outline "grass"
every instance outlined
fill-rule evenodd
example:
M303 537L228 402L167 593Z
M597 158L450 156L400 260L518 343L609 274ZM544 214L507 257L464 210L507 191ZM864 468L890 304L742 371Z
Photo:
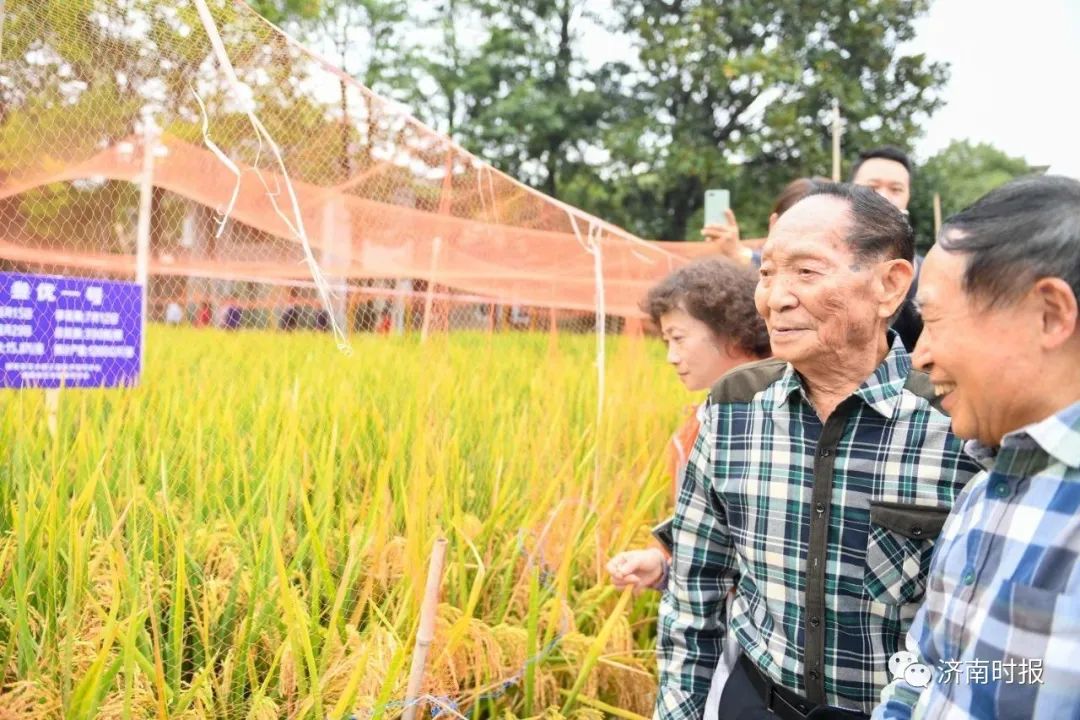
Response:
M605 422L596 428L594 341L588 336L454 334L422 345L414 338L355 337L353 356L341 356L325 336L151 328L143 384L131 391L65 391L61 395L56 439L46 429L43 393L4 391L0 406L0 626L0 717L167 718L391 717L400 714L430 547L439 535L450 539L437 635L430 653L424 691L474 715L597 717L613 706L630 717L649 714L654 688L652 646L656 596L623 597L608 585L603 566L610 552L647 541L647 526L666 512L665 444L688 398L649 341L621 338L609 343Z

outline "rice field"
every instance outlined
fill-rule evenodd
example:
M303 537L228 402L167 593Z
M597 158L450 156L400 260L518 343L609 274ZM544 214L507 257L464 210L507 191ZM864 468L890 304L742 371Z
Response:
M356 336L351 357L340 354L326 336L241 333L156 327L150 331L142 386L133 390L61 392L54 438L47 425L44 392L0 392L0 673L0 718L375 718L400 716L431 547L438 536L449 540L437 627L422 688L442 717L586 717L650 715L654 688L655 593L632 596L611 589L602 566L611 552L648 541L647 528L669 508L664 446L690 398L664 364L660 344L633 338L609 338L604 419L596 426L595 338L587 336L452 334L420 344L417 339Z

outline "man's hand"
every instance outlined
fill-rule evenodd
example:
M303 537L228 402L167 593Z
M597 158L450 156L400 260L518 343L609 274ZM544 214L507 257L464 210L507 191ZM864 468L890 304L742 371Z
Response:
M618 588L623 588L632 585L636 591L648 588L655 588L664 576L667 560L662 552L655 548L641 550L625 551L614 556L608 563L606 567L612 578L613 585Z
M705 242L714 243L718 254L734 261L745 264L749 262L748 256L740 244L740 232L734 212L729 208L724 212L727 219L727 224L710 224L704 226L701 232Z

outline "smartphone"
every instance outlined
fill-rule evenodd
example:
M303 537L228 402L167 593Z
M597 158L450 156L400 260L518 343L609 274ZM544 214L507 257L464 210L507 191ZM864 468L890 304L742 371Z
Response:
M651 533L658 542L666 549L668 553L672 553L674 544L673 537L673 524L674 518L670 518L652 528Z
M730 192L726 189L711 189L705 191L704 206L704 225L716 224L727 225L726 211L730 208Z

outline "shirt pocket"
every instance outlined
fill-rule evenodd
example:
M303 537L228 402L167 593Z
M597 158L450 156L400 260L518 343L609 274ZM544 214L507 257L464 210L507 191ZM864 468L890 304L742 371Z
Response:
M871 600L889 605L899 605L917 601L924 595L926 579L935 540L941 531L949 512L947 508L896 502L870 501L870 522L865 559L864 588Z

